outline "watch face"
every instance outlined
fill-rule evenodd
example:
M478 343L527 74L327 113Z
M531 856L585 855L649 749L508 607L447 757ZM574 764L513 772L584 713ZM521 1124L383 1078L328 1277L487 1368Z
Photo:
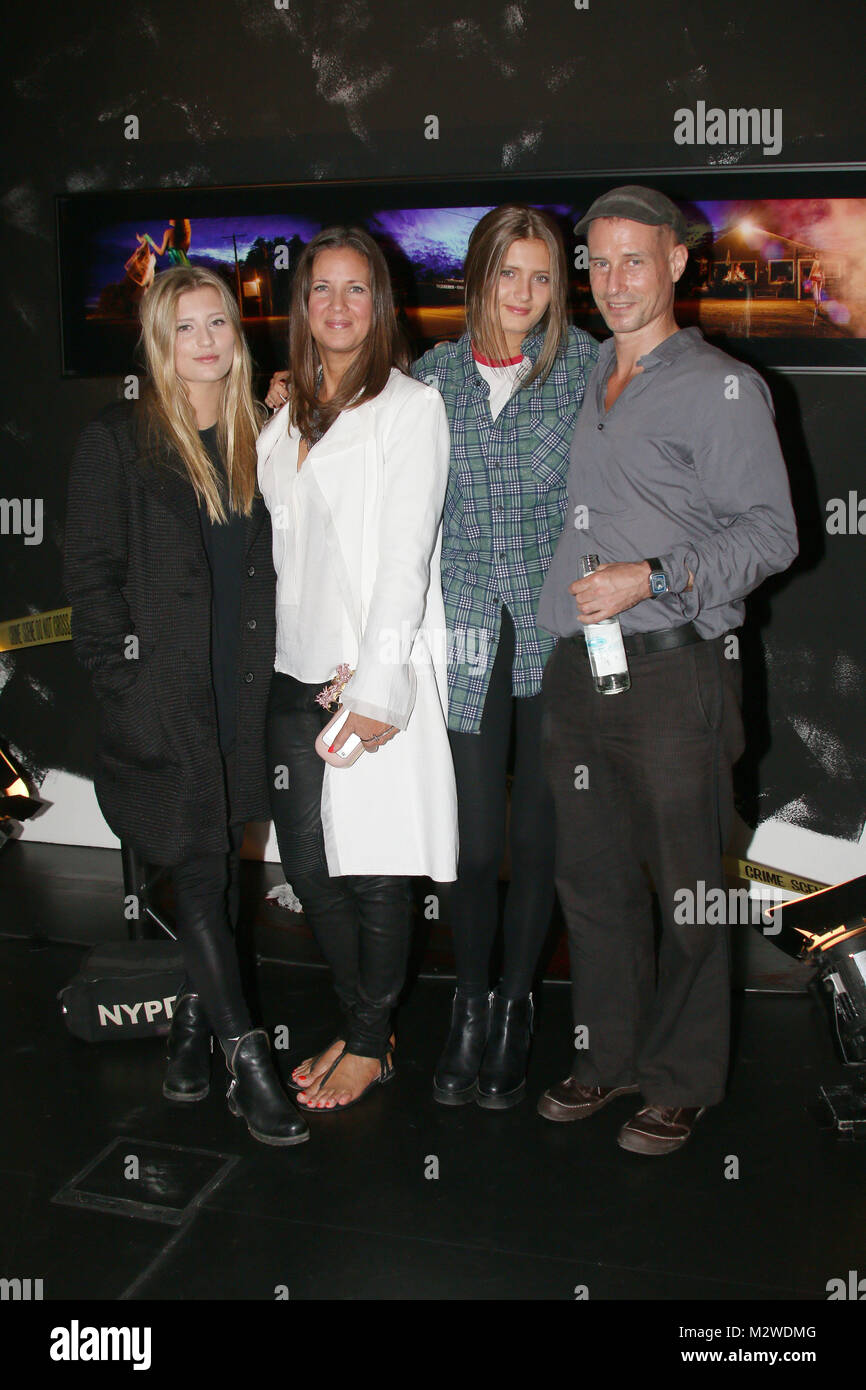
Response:
M661 572L655 572L650 575L650 580L651 592L653 596L664 594L668 589L668 582L665 574Z

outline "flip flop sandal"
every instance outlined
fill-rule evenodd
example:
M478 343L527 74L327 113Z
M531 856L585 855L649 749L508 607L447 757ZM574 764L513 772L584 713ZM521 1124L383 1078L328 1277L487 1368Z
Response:
M303 1105L302 1109L304 1113L326 1114L344 1111L359 1103L373 1087L384 1084L395 1075L395 1067L385 1059L379 1059L380 1067L380 1075L376 1077L352 1100L342 1105L336 1105L328 1107L320 1107ZM320 1086L326 1083L347 1052L345 1046L343 1050L326 1073L321 1079Z
M338 1043L342 1043L345 1050L345 1045L342 1038L337 1037L331 1043L310 1059L310 1064L311 1068L315 1067L325 1051ZM295 1078L291 1075L285 1081L286 1086L299 1093L308 1089L310 1081L302 1085L293 1079ZM393 1053L396 1041L393 1032L389 1041L389 1053ZM319 1078L320 1085L323 1078ZM293 1071L298 1069L293 1067Z
M291 1074L286 1080L285 1084L294 1091L299 1092L305 1091L313 1083L309 1082L301 1084L294 1080L294 1078ZM343 1043L343 1039L336 1038L318 1053L310 1059L310 1068L314 1068L321 1058L324 1052L337 1043ZM298 1069L294 1067L293 1071Z

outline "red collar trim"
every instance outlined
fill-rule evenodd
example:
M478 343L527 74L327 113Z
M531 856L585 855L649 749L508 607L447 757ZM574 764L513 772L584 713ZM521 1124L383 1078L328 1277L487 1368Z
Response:
M495 368L518 365L524 360L524 354L508 359L497 360L493 359L489 359L480 354L473 344L472 349L472 354L475 361L488 367Z

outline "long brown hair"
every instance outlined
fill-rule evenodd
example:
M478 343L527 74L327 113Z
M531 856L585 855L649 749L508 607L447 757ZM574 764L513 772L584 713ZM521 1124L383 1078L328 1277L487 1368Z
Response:
M211 521L227 521L218 475L200 437L195 414L182 379L176 374L175 345L178 300L184 293L209 287L220 293L226 317L234 329L235 347L232 365L223 384L217 427L217 442L226 466L229 511L249 516L256 487L256 441L264 413L255 404L252 393L252 366L235 297L221 276L198 266L172 268L159 274L141 300L141 344L146 360L148 379L141 401L150 437L169 444L179 454L198 498L204 502Z
M322 231L308 243L300 257L294 274L290 315L289 387L291 422L307 440L321 437L343 410L360 405L376 397L384 389L393 366L406 373L408 365L406 349L397 323L390 275L383 253L369 234L360 228L335 226ZM323 250L349 248L364 257L368 263L373 311L370 331L344 375L334 396L326 402L316 400L320 357L310 328L308 308L315 257Z
M498 284L501 268L510 245L516 240L540 239L547 245L550 260L551 294L549 307L534 331L544 331L545 335L541 350L532 372L520 381L521 390L538 378L545 379L566 339L568 322L568 278L563 241L555 222L545 213L523 204L506 204L492 210L479 220L470 237L464 268L467 329L474 344L480 353L492 360L502 359L507 355L498 310Z

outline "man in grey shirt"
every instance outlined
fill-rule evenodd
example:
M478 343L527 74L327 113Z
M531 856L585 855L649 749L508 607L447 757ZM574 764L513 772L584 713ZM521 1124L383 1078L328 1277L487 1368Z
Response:
M539 624L560 638L545 672L544 757L556 805L557 886L569 933L575 1030L573 1074L543 1094L538 1111L552 1121L585 1118L619 1095L640 1091L645 1105L619 1131L620 1146L645 1155L669 1154L689 1138L695 1120L724 1094L729 1048L729 973L727 927L680 919L684 888L703 904L711 888L724 888L722 860L733 812L732 768L743 749L736 643L726 636L744 620L744 597L768 575L785 569L797 554L796 528L767 386L753 370L707 344L698 329L677 329L673 289L687 262L682 215L664 194L629 185L599 197L575 230L588 232L592 295L614 337L603 345L585 394L571 449L569 514L540 598ZM595 692L582 628L615 616L620 618L631 677L630 689L608 697ZM641 864L648 866L659 901L662 929L656 977L651 898ZM599 570L580 580L579 558L597 553Z

